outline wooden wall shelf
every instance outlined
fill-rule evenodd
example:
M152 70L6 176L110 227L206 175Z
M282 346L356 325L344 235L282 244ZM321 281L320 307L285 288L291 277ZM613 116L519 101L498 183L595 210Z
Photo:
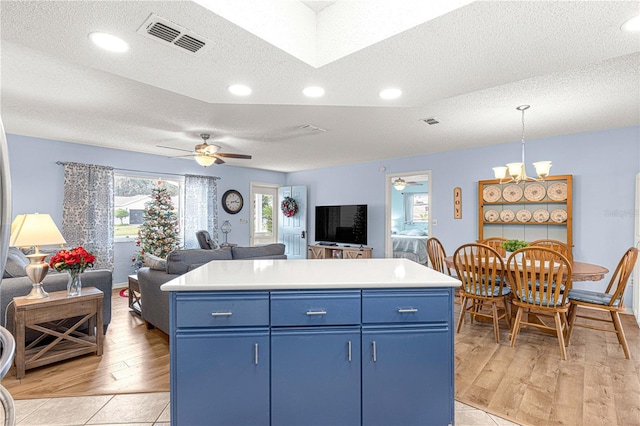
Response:
M568 246L573 247L572 226L573 222L572 199L572 175L559 175L546 178L545 181L534 182L508 183L500 184L499 180L484 180L478 182L478 240L490 237L501 237L531 241L541 239L553 239L565 242ZM510 222L498 219L488 220L487 215L495 217L495 213L500 214L506 210L511 210L514 216L522 210L528 211L532 217L525 221L520 221L515 217ZM541 210L550 216L553 212L559 210L566 213L566 220L558 222L550 218L539 223L532 215ZM563 194L561 190L550 194L549 189L565 189ZM545 197L540 197L542 191ZM534 188L537 192L533 193Z

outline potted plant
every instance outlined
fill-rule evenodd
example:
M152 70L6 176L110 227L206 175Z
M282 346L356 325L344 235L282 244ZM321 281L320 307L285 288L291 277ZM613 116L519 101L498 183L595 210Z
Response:
M522 248L529 246L529 243L525 241L516 239L511 239L502 243L501 247L506 250L506 254L507 260L511 255L512 253ZM520 259L516 258L516 261L520 261Z

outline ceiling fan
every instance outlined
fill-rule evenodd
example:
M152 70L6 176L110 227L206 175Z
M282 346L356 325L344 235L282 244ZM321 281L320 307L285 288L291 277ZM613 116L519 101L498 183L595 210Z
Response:
M188 152L191 154L174 157L174 158L185 157L193 157L197 163L205 167L209 166L214 163L217 164L224 164L225 162L221 157L240 159L252 159L251 155L224 153L219 152L221 148L220 146L212 144L208 144L207 141L210 138L210 134L200 134L200 136L203 140L203 143L196 145L193 151L172 147L157 145L157 147L178 150Z
M421 186L424 184L417 182L409 182L399 177L393 181L392 184L395 189L399 191L403 190L406 186Z

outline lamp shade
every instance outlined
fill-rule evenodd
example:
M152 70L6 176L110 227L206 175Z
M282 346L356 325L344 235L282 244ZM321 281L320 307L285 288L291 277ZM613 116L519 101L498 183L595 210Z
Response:
M224 221L222 225L221 226L221 231L224 233L229 233L232 229L232 227L229 221Z
M500 166L498 167L493 167L494 174L496 179L503 179L506 177L506 173L508 168L504 166Z
M548 176L549 174L552 163L551 161L541 161L539 162L534 162L533 164L539 177L543 178Z
M216 159L215 157L204 154L199 154L195 156L195 161L200 165L204 167L210 166L210 165L214 163Z
M10 246L20 247L65 244L66 242L49 214L36 214L28 214L18 215L12 223L11 228Z

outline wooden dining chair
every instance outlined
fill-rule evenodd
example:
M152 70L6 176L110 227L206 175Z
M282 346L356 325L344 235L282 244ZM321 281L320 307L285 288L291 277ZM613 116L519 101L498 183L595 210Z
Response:
M506 250L502 246L503 243L509 239L502 237L490 237L479 241L477 241L481 244L487 245L495 250L504 258L506 255Z
M512 303L517 307L517 311L511 334L511 347L515 346L516 339L522 326L532 326L544 330L555 331L559 343L562 359L567 360L564 333L568 328L566 315L569 309L569 301L566 295L571 288L571 262L563 255L549 248L537 246L532 246L516 250L507 261L508 277L514 296ZM555 326L546 325L543 318L553 318ZM528 314L526 320L522 320L524 311Z
M436 237L430 237L427 241L427 253L432 269L436 270L439 272L452 276L451 271L445 260L447 256L444 248L441 242ZM460 288L455 288L454 301L455 304L460 304Z
M625 289L638 257L638 249L631 247L624 253L604 293L600 292L577 289L569 290L568 297L570 301L569 320L569 330L567 336L567 346L569 344L574 325L591 329L616 333L619 342L623 349L626 358L630 360L630 354L624 331L618 313L626 311L623 302ZM578 309L582 307L609 312L610 319L585 315L577 315ZM582 318L592 321L612 323L614 329L594 326L586 323L576 324L576 318Z
M570 246L560 241L551 239L540 239L534 241L530 243L530 246L535 246L546 247L559 252L565 256L570 262L573 262L572 250Z
M447 256L444 248L442 244L438 239L434 237L427 238L427 251L428 257L433 269L445 274L451 275L451 272L445 261L445 259Z
M459 334L463 321L466 322L466 314L470 314L470 323L477 316L488 318L492 318L496 343L499 343L499 320L504 319L510 328L510 316L509 307L506 298L510 291L504 280L504 262L500 254L492 248L482 244L473 243L460 246L454 254L454 265L458 279L463 283L460 289L461 303L460 314L456 330ZM503 305L504 312L498 313L498 301ZM484 308L491 308L491 313L484 312Z

